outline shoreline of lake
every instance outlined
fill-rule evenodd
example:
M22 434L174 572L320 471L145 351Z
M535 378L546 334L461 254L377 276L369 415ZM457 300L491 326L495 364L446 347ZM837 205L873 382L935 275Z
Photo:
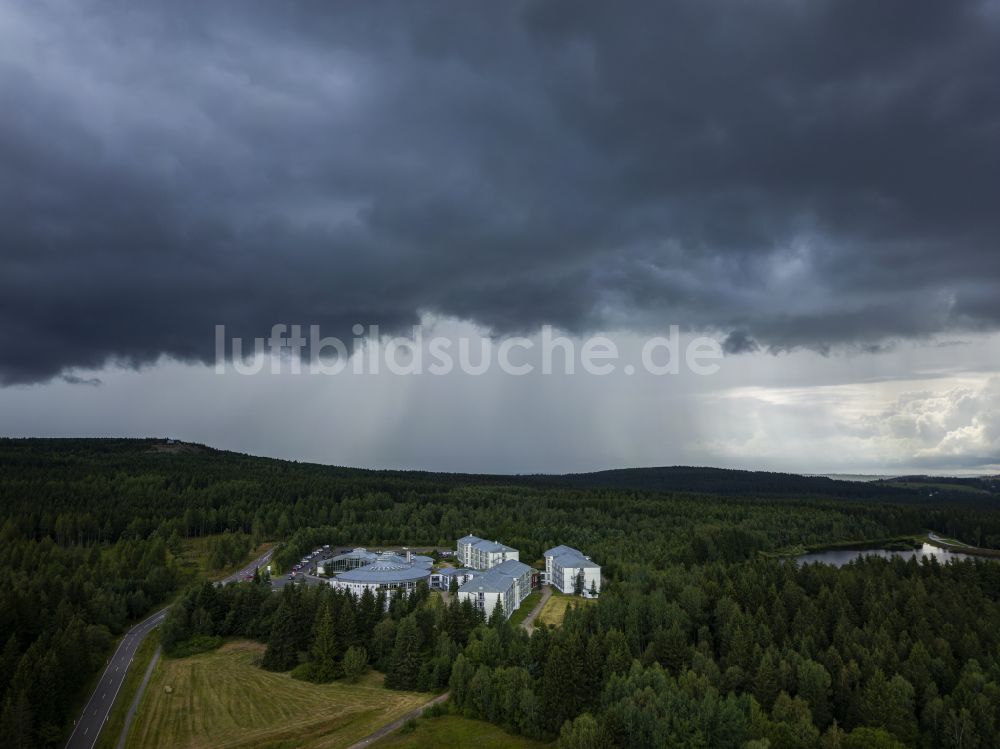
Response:
M800 566L814 563L827 564L840 567L864 556L875 556L889 559L895 558L924 560L933 557L938 563L946 563L979 559L989 559L990 557L973 555L962 551L955 551L923 541L919 548L907 549L896 549L878 548L852 549L840 548L811 552L795 557L795 563Z

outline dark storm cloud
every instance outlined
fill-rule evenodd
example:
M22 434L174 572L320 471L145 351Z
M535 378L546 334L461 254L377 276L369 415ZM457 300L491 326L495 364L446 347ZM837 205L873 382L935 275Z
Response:
M723 351L727 354L731 354L752 353L760 350L760 346L745 330L732 331L722 342Z
M213 355L213 325L223 322L231 335L263 336L274 322L316 324L347 339L355 321L400 330L426 312L468 318L501 332L554 324L575 332L609 327L656 331L671 323L719 334L731 350L860 347L952 330L989 330L1000 325L1000 10L996 2L854 1L681 2L620 5L604 2L491 3L51 2L16 0L0 9L0 82L5 112L0 121L0 382L33 381L112 360L139 367L164 355L204 361Z
M60 378L68 384L77 385L85 385L93 387L99 387L103 385L103 381L99 378L94 377L90 378L85 378L70 374L64 374Z

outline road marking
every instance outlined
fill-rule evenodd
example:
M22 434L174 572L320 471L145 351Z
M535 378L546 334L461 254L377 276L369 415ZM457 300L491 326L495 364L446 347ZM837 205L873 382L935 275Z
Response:
M112 656L106 662L105 676L110 673L110 663L118 659L119 654L123 655L120 662L126 664L126 671L130 664L134 662L134 654L136 650L133 640L139 641L167 617L168 607L155 613L145 620L133 626L123 637ZM110 710L114 703L123 684L123 679L118 683L111 701L111 705L107 706L103 722L107 722L110 717ZM82 716L89 709L96 698L96 691L91 696L83 710ZM74 729L67 743L71 743L82 721L74 721ZM90 749L93 749L100 732L100 727L95 733L95 739L90 744ZM260 560L265 562L270 557L271 551ZM90 731L88 725L84 730L84 736ZM101 701L105 700L106 692L101 695ZM122 648L127 645L125 652L121 654ZM109 684L113 683L109 679Z

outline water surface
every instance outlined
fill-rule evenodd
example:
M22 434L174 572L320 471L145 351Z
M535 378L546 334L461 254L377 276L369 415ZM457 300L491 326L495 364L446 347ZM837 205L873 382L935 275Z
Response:
M862 556L877 556L886 558L897 557L908 559L914 558L920 561L926 557L935 557L940 564L958 560L985 559L985 557L978 557L960 552L943 549L924 542L919 549L901 550L874 549L856 550L832 550L816 552L803 555L796 558L796 563L800 565L812 563L821 563L840 567Z

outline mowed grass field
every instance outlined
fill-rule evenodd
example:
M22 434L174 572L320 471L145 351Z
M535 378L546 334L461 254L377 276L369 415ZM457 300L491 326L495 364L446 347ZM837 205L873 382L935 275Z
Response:
M217 651L180 659L161 659L151 680L127 742L128 749L236 749L242 747L257 749L335 749L347 746L406 713L429 702L434 695L386 690L382 686L383 676L371 671L356 684L341 681L322 686L294 680L288 674L267 672L252 663L264 652L263 644L241 641L226 644Z
M418 720L416 729L410 733L395 733L371 745L372 749L437 749L444 747L459 749L470 747L477 749L538 749L555 746L552 744L545 744L507 733L497 726L484 722L451 715Z
M541 611L535 621L536 627L551 625L561 626L569 606L584 606L591 605L595 600L580 597L558 594L554 592Z

